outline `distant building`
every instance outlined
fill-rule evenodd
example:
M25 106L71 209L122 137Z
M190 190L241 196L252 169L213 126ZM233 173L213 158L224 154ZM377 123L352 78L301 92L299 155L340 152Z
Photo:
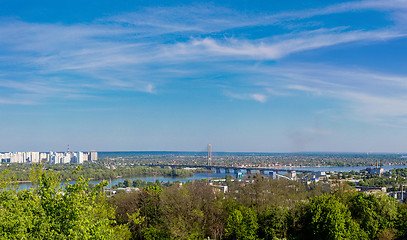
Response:
M375 167L377 168L366 168L366 171L370 174L381 174L385 172L385 171L384 169L380 167Z
M63 153L52 152L51 151L49 155L50 157L50 163L55 164L65 163L64 162L64 157L65 157Z
M228 192L228 186L218 185L211 185L215 193L216 192L221 192L225 193Z
M38 152L30 152L30 162L35 163L39 163L40 161L40 153Z
M380 162L380 165L378 160L377 159L376 166L375 168L366 168L366 171L370 174L378 174L380 175L385 172L383 168L382 169L382 165Z
M24 152L15 152L11 154L10 159L10 163L24 163L26 158L26 153Z
M93 161L97 161L98 159L98 153L96 152L90 152L90 160Z
M41 153L39 154L40 162L49 162L49 154L45 153Z
M84 152L83 155L84 161L89 161L89 157L90 155L89 154Z
M296 172L297 171L293 170L289 172L289 177L292 179L296 179Z
M111 194L116 194L118 190L119 191L124 191L128 193L129 192L139 191L141 189L132 187L127 187L125 188L116 188L118 189L108 190L113 193Z
M320 171L316 172L314 172L313 175L317 178L326 178L327 176L325 172L323 171L318 172Z
M0 161L3 162L10 162L10 159L11 153L2 153L4 154L0 154Z
M78 152L77 159L77 163L79 164L83 164L84 160L84 156L83 152Z
M62 163L71 163L71 153L68 152L67 154L66 152L62 159Z
M356 186L355 188L359 191L369 194L383 192L381 193L385 193L387 192L387 188L386 187L382 187L366 186Z
M86 152L88 153L80 152L55 152L49 151L51 152L18 152L0 153L0 162L15 163L37 163L46 162L51 164L72 163L82 164L86 161L91 160L96 161L98 158L97 152Z

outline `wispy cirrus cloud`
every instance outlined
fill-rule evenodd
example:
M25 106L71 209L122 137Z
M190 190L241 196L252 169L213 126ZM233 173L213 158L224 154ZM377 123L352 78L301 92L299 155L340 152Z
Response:
M268 18L275 18L283 20L290 20L311 18L317 16L337 14L349 12L354 11L373 10L377 10L381 11L386 10L405 11L407 8L407 2L403 0L391 0L387 1L373 0L365 0L363 1L353 1L335 4L320 8L311 9L295 11L279 13L279 14L269 16Z
M0 25L0 65L3 71L0 87L5 92L11 90L41 96L41 99L79 95L97 95L104 91L127 91L151 93L159 93L161 84L173 81L177 78L191 77L189 72L191 63L210 63L214 72L224 73L223 69L240 61L250 61L249 66L257 61L268 60L277 61L295 53L329 47L347 43L371 43L405 37L406 33L399 25L376 29L359 29L339 25L333 28L328 28L321 26L303 27L293 30L287 29L279 33L272 32L267 36L258 37L250 32L253 28L267 26L285 26L294 22L306 25L308 20L316 16L363 10L392 11L396 14L406 9L404 1L359 1L332 5L322 8L271 14L264 12L258 16L212 5L148 8L138 12L120 14L109 18L101 18L89 23L66 24L54 23L33 23L14 20L3 21ZM296 69L274 69L274 74L268 74L277 82L284 79L286 86L318 89L323 92L327 89L325 85L339 85L334 81L318 78L300 67ZM226 94L231 97L256 101L264 103L273 93L266 90L243 94ZM275 94L290 95L293 88L283 88L277 89L269 87ZM228 33L235 29L245 27L242 34ZM268 76L267 68L259 69L260 73ZM13 101L13 94L7 92L11 102L17 103L22 101ZM352 84L340 82L346 88L353 88ZM198 75L205 69L194 68ZM321 79L312 82L304 78ZM371 95L376 90L369 86ZM378 84L383 84L384 80L377 79ZM348 74L345 79L355 79ZM365 75L360 79L368 79ZM241 90L235 92L251 92Z
M216 6L209 4L203 5L182 6L174 7L165 7L147 8L142 11L126 13L100 20L120 24L124 24L137 31L136 37L142 37L156 35L161 35L179 33L182 37L184 33L195 33L199 34L206 33L214 33L239 27L258 25L263 21L261 17L256 17L249 15L230 9Z
M338 14L350 12L371 10L378 11L394 11L395 15L407 9L407 3L403 0L391 0L387 1L373 0L367 0L363 1L354 1L334 4L319 8L271 13L265 12L254 14L250 14L235 10L208 4L204 5L169 7L147 8L142 11L138 12L125 13L120 15L101 19L102 23L106 21L121 24L128 24L137 28L138 36L160 34L193 32L198 33L215 33L236 28L256 26L265 26L269 25L284 26L290 22L307 19L320 16Z
M34 100L30 100L28 97L24 96L15 96L17 97L13 99L7 98L0 98L0 104L15 105L33 105L38 104L38 101ZM21 100L17 99L20 98L20 99ZM21 99L21 98L25 98L23 99Z
M267 97L265 94L259 93L247 93L243 94L233 93L229 91L224 91L224 94L229 97L234 99L247 100L253 100L261 103L265 103L267 101Z
M336 32L325 30L315 31L293 35L288 38L275 41L272 39L262 39L257 41L253 41L233 39L216 40L212 38L195 39L187 43L181 43L174 51L174 53L179 53L183 55L193 52L198 56L207 55L237 57L244 60L250 59L267 60L276 60L294 53L347 43L364 41L362 42L382 41L390 39L398 38L407 36L407 33L403 33L388 31L366 31Z
M345 69L327 65L313 64L285 66L264 66L250 70L258 72L263 71L263 76L258 78L257 86L263 86L264 90L272 85L276 91L289 93L292 96L300 96L304 94L310 94L314 96L339 100L342 111L347 117L355 120L359 120L375 124L385 124L399 127L403 127L407 121L407 100L406 96L407 88L407 75L400 75L370 71L358 68L354 69ZM242 69L242 71L251 71L248 69Z
M379 96L366 93L354 92L342 92L339 96L345 100L349 101L352 103L350 107L358 118L364 121L369 122L377 123L382 125L395 126L405 128L405 124L407 123L407 97L403 96L394 97L388 96Z

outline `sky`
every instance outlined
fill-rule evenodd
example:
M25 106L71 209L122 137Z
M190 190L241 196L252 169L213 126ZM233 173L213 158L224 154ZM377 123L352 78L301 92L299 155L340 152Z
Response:
M44 1L0 0L0 151L65 151L70 144L70 149L76 151L204 151L210 142L214 151L263 152L407 152L407 0L321 1L272 1L240 0L210 1L144 1L138 0Z

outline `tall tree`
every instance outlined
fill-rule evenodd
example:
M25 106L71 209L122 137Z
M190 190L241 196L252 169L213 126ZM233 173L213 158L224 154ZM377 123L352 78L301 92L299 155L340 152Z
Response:
M356 193L351 196L348 201L349 208L351 212L353 218L359 223L361 227L368 235L370 239L377 239L377 235L384 229L390 229L394 227L396 222L397 216L397 204L395 200L385 195L380 194L380 195L371 194L369 195L362 193Z
M257 231L259 227L257 220L257 216L256 212L252 209L244 206L240 206L233 210L229 215L226 224L225 234L228 239L250 240L254 239L258 239Z
M12 189L3 188L0 193L0 239L120 239L128 237L128 231L126 226L118 226L114 227L115 223L114 218L114 209L107 204L101 190L107 184L104 182L97 185L91 192L87 191L87 180L80 176L75 184L67 184L61 188L58 179L58 175L51 171L43 171L39 165L33 169L33 176L32 178L34 187L27 190L16 191Z
M357 223L352 219L351 214L347 207L334 195L322 195L315 198L306 206L306 211L303 220L303 234L297 237L307 239L322 239L320 240L328 239L332 240L337 239L367 239L366 233L362 231Z

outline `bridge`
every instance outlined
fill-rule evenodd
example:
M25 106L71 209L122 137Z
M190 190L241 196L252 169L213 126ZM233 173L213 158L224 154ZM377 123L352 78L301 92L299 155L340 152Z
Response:
M210 170L215 170L216 173L220 173L223 168L225 173L229 173L232 171L231 170L235 173L246 171L247 175L252 173L252 171L257 171L261 174L265 174L267 172L274 172L278 174L280 172L286 172L290 174L291 175L295 175L297 172L302 173L311 173L316 171L304 170L299 170L283 168L256 167L243 166L237 167L230 166L212 165L200 165L180 164L143 164L140 166L160 167L164 167L179 168L177 169L184 168L202 168Z

